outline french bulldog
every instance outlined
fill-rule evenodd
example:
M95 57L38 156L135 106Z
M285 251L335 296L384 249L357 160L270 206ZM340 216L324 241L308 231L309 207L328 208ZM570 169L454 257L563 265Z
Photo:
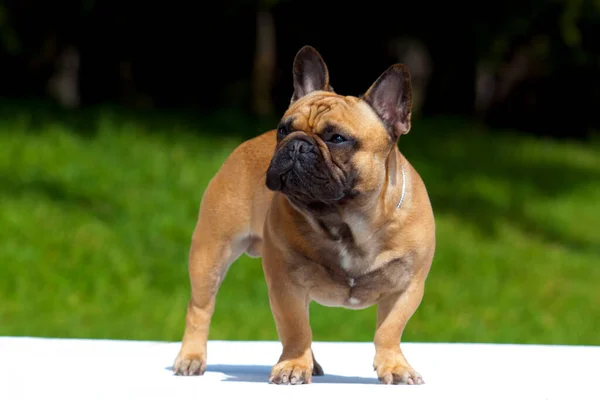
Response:
M375 355L373 365L379 380L385 384L423 384L423 378L408 362L401 349L401 337L407 323L422 301L425 284L435 253L435 221L429 197L421 177L399 150L398 140L411 129L411 83L409 71L403 64L393 64L359 97L336 94L330 84L328 69L322 57L313 47L305 46L296 54L293 65L293 93L290 104L277 128L242 143L228 157L208 185L203 195L189 253L189 271L191 294L181 348L173 367L176 375L203 375L207 364L207 341L217 293L229 267L243 252L252 257L261 257L272 312L283 352L272 369L268 381L275 384L309 384L314 376L324 373L312 352L312 333L309 321L309 304L313 301L325 306L359 309L377 305L377 319L374 334Z

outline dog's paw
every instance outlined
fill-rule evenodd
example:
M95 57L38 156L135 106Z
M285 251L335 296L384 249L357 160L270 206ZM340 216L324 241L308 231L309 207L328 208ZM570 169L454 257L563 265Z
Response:
M203 375L205 371L206 367L206 356L202 354L195 353L189 354L182 354L180 353L175 361L173 366L173 370L176 375L184 376Z
M270 383L287 385L288 384L296 385L298 384L311 383L313 370L312 365L312 360L309 364L304 360L300 359L284 360L280 362L273 367L269 378Z
M323 368L321 366L317 361L314 355L314 353L311 349L311 353L313 361L313 365L312 376L323 376L324 374Z
M421 385L425 383L421 375L412 368L406 360L400 349L390 351L386 350L377 351L373 366L381 383L388 385L393 384Z
M421 375L409 366L398 364L383 364L376 368L378 379L384 384L396 384L419 385L424 384L424 381Z
M315 376L324 376L324 371L320 364L315 360L314 359L312 375Z

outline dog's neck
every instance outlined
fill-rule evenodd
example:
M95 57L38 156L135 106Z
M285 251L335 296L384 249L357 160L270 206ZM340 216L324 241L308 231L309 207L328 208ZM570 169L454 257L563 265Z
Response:
M342 221L347 222L354 222L349 224L352 228L355 222L358 225L362 225L364 229L372 232L381 231L385 231L390 224L401 219L407 209L410 208L410 180L409 171L404 158L397 147L395 145L391 150L386 160L386 171L384 179L380 187L358 204L356 208L351 207L343 209Z
M404 160L398 149L394 147L388 156L386 162L386 175L380 188L366 197L353 199L343 204L317 204L309 205L297 203L292 200L290 202L299 213L303 214L310 226L317 231L324 231L334 238L348 227L359 242L368 241L376 233L386 229L392 221L396 221L400 209L404 210L409 204L410 182Z

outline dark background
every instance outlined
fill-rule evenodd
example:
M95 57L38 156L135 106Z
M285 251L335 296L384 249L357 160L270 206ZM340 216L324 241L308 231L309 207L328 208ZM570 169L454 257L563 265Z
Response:
M373 0L359 3L305 0L190 2L156 2L95 0L63 1L4 0L0 5L1 61L0 96L7 98L47 98L49 78L65 69L65 54L76 54L78 66L72 77L78 84L79 108L101 103L120 104L128 107L189 109L192 113L208 113L215 109L234 108L257 115L281 114L289 102L291 82L291 62L296 51L307 43L319 49L329 66L334 88L344 93L358 95L392 62L406 62L415 76L426 81L422 115L452 114L481 120L495 127L518 129L539 135L584 138L600 123L595 109L600 101L599 59L598 22L600 7L596 1L564 1L442 2L430 1L410 2ZM419 43L415 58L410 58L409 44Z

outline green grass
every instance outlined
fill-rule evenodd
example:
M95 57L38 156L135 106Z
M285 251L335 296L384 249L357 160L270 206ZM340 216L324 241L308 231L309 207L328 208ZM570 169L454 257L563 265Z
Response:
M240 121L219 131L219 124L149 117L145 120L102 111L74 119L30 112L18 107L4 114L0 124L0 335L177 340L181 338L189 289L186 263L189 243L203 190L228 153L244 139L259 132ZM426 181L437 219L437 252L421 306L410 322L403 338L407 341L435 341L600 344L600 147L596 144L557 143L508 133L490 132L459 121L442 119L415 122L411 134L401 139L400 147ZM251 340L277 338L268 302L260 261L243 256L233 265L219 293L211 330L211 339ZM311 318L315 340L371 341L375 322L375 308L353 311L312 305Z

